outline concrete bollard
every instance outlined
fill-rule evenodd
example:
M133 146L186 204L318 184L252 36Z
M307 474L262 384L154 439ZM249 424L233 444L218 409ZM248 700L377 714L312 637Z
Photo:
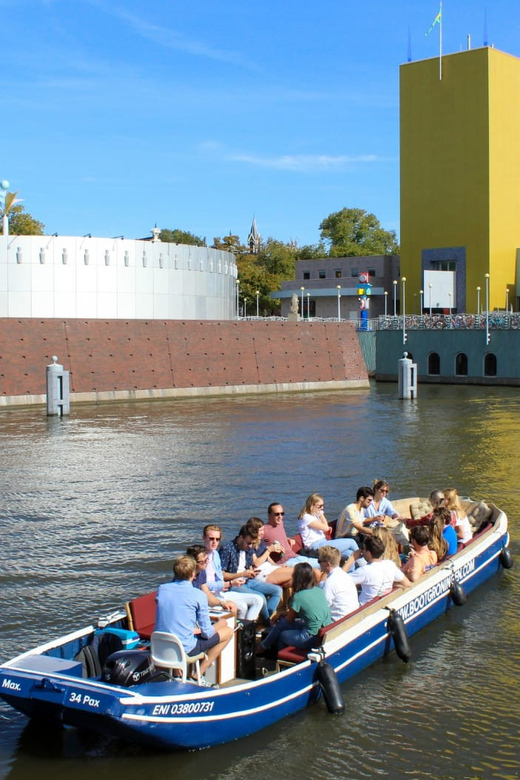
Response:
M408 353L404 352L402 357L398 362L398 395L400 399L413 399L417 397L417 365L408 357Z
M52 356L53 363L46 367L47 408L47 416L55 415L62 416L70 414L70 390L69 371L65 371L62 365L57 364L58 356Z

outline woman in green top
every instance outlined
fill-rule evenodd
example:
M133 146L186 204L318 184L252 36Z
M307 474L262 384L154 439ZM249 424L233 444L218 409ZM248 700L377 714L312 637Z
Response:
M273 647L283 648L290 645L306 649L310 649L316 645L317 635L320 629L332 622L330 610L323 590L315 585L314 571L309 563L298 563L293 570L293 585L294 593L287 615L279 620L262 643L262 649L267 650Z

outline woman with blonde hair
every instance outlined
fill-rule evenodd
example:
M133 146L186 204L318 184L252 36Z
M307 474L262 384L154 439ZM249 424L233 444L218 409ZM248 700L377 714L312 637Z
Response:
M449 509L452 517L451 523L454 527L457 535L458 542L462 544L469 542L472 538L472 531L470 523L460 503L457 490L454 488L444 490L444 506Z
M399 549L391 530L383 526L373 528L373 535L381 539L386 547L383 554L381 557L382 560L392 560L399 568L403 564L399 554Z
M353 551L359 549L355 540L348 538L329 540L326 535L329 530L329 525L324 513L324 501L322 496L316 492L308 496L298 518L298 531L302 538L302 542L305 547L315 550L326 544L337 548L341 553L350 555Z

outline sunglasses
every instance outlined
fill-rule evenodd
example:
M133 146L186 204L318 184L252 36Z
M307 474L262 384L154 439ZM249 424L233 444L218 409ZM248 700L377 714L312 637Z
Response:
M285 514L285 512L283 511L281 512L274 512L273 514L276 516L284 516Z

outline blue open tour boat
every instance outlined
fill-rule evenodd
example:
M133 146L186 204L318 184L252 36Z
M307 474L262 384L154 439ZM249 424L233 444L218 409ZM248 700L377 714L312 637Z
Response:
M121 610L92 625L46 643L0 665L0 696L10 705L30 717L88 729L154 747L170 749L191 749L208 747L249 735L307 706L328 690L320 673L325 663L340 684L395 649L407 661L409 637L443 614L503 567L508 568L512 565L508 544L507 519L503 511L490 503L491 515L488 521L461 550L427 572L409 589L395 589L320 631L321 646L309 653L288 649L282 651L271 669L256 673L254 662L248 673L236 658L236 642L231 642L210 672L220 687L206 688L154 670L147 641L153 630L154 593L134 600ZM119 652L119 677L108 657L103 667L96 667L95 647L110 646L105 639L113 636L134 638L137 648ZM393 505L408 506L411 499Z

